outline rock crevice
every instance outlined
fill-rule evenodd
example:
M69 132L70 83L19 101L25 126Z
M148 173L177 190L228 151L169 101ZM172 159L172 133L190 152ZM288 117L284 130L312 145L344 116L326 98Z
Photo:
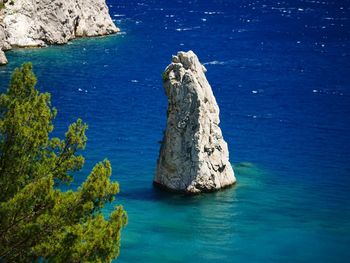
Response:
M180 52L172 58L172 62L166 69L163 75L164 87L168 98L167 125L160 150L154 182L157 185L175 191L190 193L211 192L234 184L236 180L229 159L228 147L223 138L219 125L220 121L219 116L219 109L211 88L205 76L206 69L200 63L196 55L191 51L187 52Z

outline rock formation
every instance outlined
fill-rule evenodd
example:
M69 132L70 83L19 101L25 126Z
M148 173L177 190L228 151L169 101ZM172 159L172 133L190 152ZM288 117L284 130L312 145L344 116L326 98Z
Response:
M8 63L7 59L4 52L1 50L0 51L0 65L4 65Z
M180 52L172 58L172 62L166 69L163 75L164 87L168 98L167 125L160 151L154 182L155 185L175 191L190 193L211 192L232 185L236 181L233 170L229 161L229 156L227 144L224 140L219 125L219 109L211 88L205 76L206 69L200 63L196 55L191 51L187 52Z
M7 50L13 47L29 47L44 46L48 44L63 44L74 38L81 37L101 36L118 32L119 30L114 24L109 14L105 0L0 0L0 5L2 1L6 5L0 12L0 50Z

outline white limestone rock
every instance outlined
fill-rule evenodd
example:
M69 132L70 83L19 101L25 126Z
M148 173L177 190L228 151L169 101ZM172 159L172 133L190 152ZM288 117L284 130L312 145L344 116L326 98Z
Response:
M44 46L48 44L62 44L66 43L70 40L79 37L87 37L107 35L120 31L113 22L109 14L105 0L13 0L5 1L5 7L0 14L0 48L5 45L6 49L13 47L29 47ZM1 38L1 31L3 31L5 38Z
M219 109L211 88L205 76L206 69L200 63L196 55L191 51L187 52L180 52L172 58L172 62L166 69L163 75L164 87L168 98L167 125L160 151L154 181L155 185L171 190L188 193L195 193L215 191L234 184L236 181L232 167L229 161L229 154L227 144L224 140L219 125Z
M7 39L6 32L5 32L3 24L1 22L3 18L3 10L0 10L0 66L8 63L8 61L5 55L4 50L8 50L10 47L6 40ZM3 4L2 0L0 0L0 4Z
M8 63L8 61L6 57L4 52L0 49L0 65L4 65Z
M25 47L32 46L41 46L45 44L62 44L77 37L105 35L118 32L118 28L114 24L108 12L108 8L104 0L15 0L12 5L8 2L5 9L4 25L9 35L8 41L13 46Z

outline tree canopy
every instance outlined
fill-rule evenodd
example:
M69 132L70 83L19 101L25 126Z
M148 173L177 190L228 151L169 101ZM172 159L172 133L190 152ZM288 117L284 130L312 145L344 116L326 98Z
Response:
M8 90L0 96L0 262L27 262L33 261L66 262L110 262L119 255L121 229L126 225L127 221L126 213L121 206L116 206L113 212L104 217L102 209L106 204L112 202L119 191L119 184L110 180L112 172L111 166L108 160L98 163L93 169L87 178L77 190L62 191L59 186L72 183L74 172L78 171L83 167L84 159L80 153L85 147L87 139L85 132L88 126L79 119L74 123L70 125L64 139L51 138L50 134L53 130L53 121L56 115L56 110L51 106L50 93L40 93L36 88L36 79L30 63L25 63L22 68L14 70Z

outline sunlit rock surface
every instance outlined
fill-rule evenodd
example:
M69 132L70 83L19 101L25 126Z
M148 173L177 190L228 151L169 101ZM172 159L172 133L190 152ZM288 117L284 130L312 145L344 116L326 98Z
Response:
M109 14L105 0L22 0L8 1L0 0L5 2L5 6L0 12L0 50L6 50L12 47L27 47L44 46L48 44L62 44L66 43L70 40L79 37L88 37L106 35L118 32L119 30L113 22Z
M163 75L164 87L168 98L167 125L160 151L154 182L155 185L175 191L190 193L211 192L234 184L236 181L233 170L229 161L229 154L227 144L224 140L219 125L219 108L217 104L211 88L205 76L206 70L192 51L187 52L180 52L172 58L172 62L166 69Z

